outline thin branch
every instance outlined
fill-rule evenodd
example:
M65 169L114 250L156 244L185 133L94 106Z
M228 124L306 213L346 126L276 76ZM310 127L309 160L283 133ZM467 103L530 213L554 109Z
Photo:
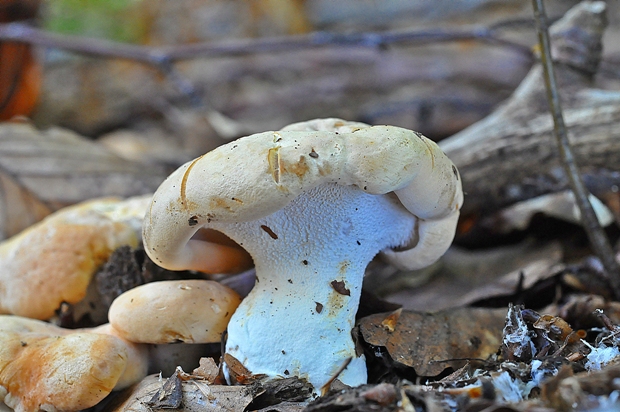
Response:
M550 42L546 17L543 0L532 0L541 52L541 57L549 106L552 113L554 124L554 133L558 146L560 158L575 196L582 218L582 223L595 253L601 261L607 273L616 300L620 300L620 267L615 258L613 250L602 228L599 223L593 208L588 199L588 194L575 161L567 134L567 130L564 121L551 54Z
M531 56L531 50L526 46L500 38L495 30L487 28L478 28L470 30L417 30L391 31L376 33L342 33L315 32L306 35L234 40L156 47L128 44L99 39L87 38L58 34L35 28L23 23L0 24L0 41L12 41L66 50L71 52L104 57L122 58L157 65L170 62L199 58L237 56L259 53L272 53L317 48L327 46L341 46L379 48L394 44L423 44L469 40L478 41L510 48L520 53Z
M354 33L342 34L323 32L316 32L305 35L250 39L238 39L212 43L212 42L156 47L115 42L107 40L57 34L36 28L24 23L17 23L0 24L0 42L9 41L65 50L69 52L107 58L117 58L130 60L154 66L164 74L167 78L191 103L195 107L207 107L208 103L192 82L185 78L176 70L174 63L183 60L232 56L239 56L260 53L270 53L303 50L328 46L381 48L393 44L405 43L410 44L423 44L464 40L473 40L510 48L529 57L533 55L528 47L497 37L498 30L490 28L479 28L471 30L461 30L393 31L377 33Z

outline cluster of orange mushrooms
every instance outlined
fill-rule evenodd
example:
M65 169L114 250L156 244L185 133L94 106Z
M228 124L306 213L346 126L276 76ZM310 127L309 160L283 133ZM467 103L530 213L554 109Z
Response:
M335 119L319 119L237 139L182 166L163 182L154 195L125 200L101 199L63 209L0 245L0 314L0 365L0 400L16 411L74 411L94 406L114 390L125 388L139 381L159 366L153 347L164 345L186 351L172 342L196 343L219 342L227 329L226 355L254 374L273 379L295 376L308 381L318 391L348 358L352 359L338 379L351 387L367 382L365 358L356 354L352 334L366 265L378 254L395 266L405 269L421 268L435 262L451 245L463 197L458 171L436 144L416 132L392 126L374 126ZM142 245L152 260L166 269L218 273L240 266L239 245L253 258L257 284L243 301L235 292L217 282L202 279L148 283L121 294L106 313L109 322L92 329L68 330L49 323L64 302L77 306L85 301L96 269L121 245ZM210 231L220 232L238 244L231 246L204 235ZM227 378L228 365L221 364Z

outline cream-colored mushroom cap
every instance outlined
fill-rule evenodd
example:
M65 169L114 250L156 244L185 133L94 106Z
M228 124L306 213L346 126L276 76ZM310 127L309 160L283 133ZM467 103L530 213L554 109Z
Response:
M128 341L117 335L116 331L108 324L101 325L93 328L73 329L62 328L50 323L34 319L11 315L0 315L0 334L5 333L17 333L26 336L36 334L42 337L56 337L65 336L76 333L93 333L114 336L123 346L126 357L126 366L122 374L114 386L114 390L118 390L123 389L136 383L147 375L149 362L148 346ZM68 357L65 361L69 363L74 361L72 357ZM100 354L96 352L89 355L96 357ZM0 364L3 360L0 355Z
M370 194L378 195L393 192L405 208L421 221L406 247L387 251L387 257L396 265L409 269L424 267L438 259L451 244L463 196L458 170L436 144L419 133L394 126L372 126L335 119L320 119L288 126L280 131L258 133L224 145L184 165L171 174L158 189L143 224L143 239L146 251L155 262L169 269L200 269L208 264L205 260L205 242L192 238L198 230L215 222L231 223L252 221L276 212L302 193L323 184L353 185Z
M190 343L204 343L219 342L231 316L241 301L240 297L233 290L214 281L202 280L188 280L184 281L162 281L145 284L125 292L114 300L109 311L110 323L120 336L130 341L155 344L181 342Z
M129 341L120 336L116 330L108 323L96 327L88 330L88 332L98 334L108 335L116 337L123 343L127 356L126 368L123 373L119 378L113 390L121 390L133 385L143 379L148 374L150 358L148 345L145 345Z
M58 411L78 411L94 406L111 392L125 369L127 356L122 342L115 337L90 333L74 333L64 336L53 336L32 332L17 332L3 331L0 335L0 399L17 412Z
M123 245L138 246L141 224L150 196L124 200L114 198L99 199L82 203L59 210L42 221L0 244L0 313L8 313L42 320L51 318L63 302L74 304L83 299L93 275L98 267L105 262L116 248Z

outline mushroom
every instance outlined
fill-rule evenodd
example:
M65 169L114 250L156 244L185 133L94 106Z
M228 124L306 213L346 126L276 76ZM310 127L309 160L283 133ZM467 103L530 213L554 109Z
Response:
M183 280L181 281L162 281L145 284L127 291L119 296L113 301L108 314L110 323L117 335L131 342L150 344L150 371L163 373L169 376L179 365L186 369L192 369L198 366L199 360L204 353L205 347L196 344L219 343L230 318L242 299L231 289L214 281L202 280Z
M94 406L113 390L123 389L139 381L146 376L148 358L145 346L135 344L114 336L108 325L89 330L68 330L42 321L16 316L0 315L0 399L17 412L44 411L76 411Z
M124 245L137 246L140 239L141 223L151 195L123 200L113 198L97 199L61 209L38 223L0 244L0 313L8 313L43 320L51 318L63 302L74 304L82 300L86 295L87 288L96 269L104 262L117 247Z
M143 344L132 342L124 338L108 323L86 330L92 333L112 336L118 338L124 344L127 355L127 366L114 387L114 390L122 390L142 380L148 373L150 362L148 347Z
M255 262L257 282L229 321L226 348L227 365L239 362L253 374L273 378L295 376L308 380L317 392L350 357L349 366L338 376L341 382L355 387L367 381L365 359L357 355L351 334L359 302L364 271L368 263L380 252L393 264L404 269L422 268L436 261L451 244L463 199L460 179L456 168L435 143L416 132L393 126L372 126L335 119L320 119L286 127L282 130L255 134L224 145L180 167L167 178L155 193L143 225L143 240L146 251L155 262L171 270L192 269L201 270L209 246L193 235L202 227L222 232L247 250Z

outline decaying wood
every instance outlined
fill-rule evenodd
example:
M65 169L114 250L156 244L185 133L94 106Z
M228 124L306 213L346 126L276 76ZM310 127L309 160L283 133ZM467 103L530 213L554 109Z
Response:
M137 258L138 253L127 245L116 249L105 264L99 269L95 275L95 281L102 303L108 308L116 297L129 290L145 283L149 279L145 279L142 269L139 265Z
M122 128L145 130L145 121L154 127L145 134L152 137L154 130L166 130L184 142L212 139L221 144L220 136L230 138L265 130L276 130L287 124L312 118L334 116L380 124L393 124L414 129L434 137L447 136L483 117L517 85L532 63L528 34L529 8L516 2L476 1L466 6L444 7L433 2L387 7L381 4L350 3L338 6L338 15L328 12L327 22L313 19L315 33L289 37L276 26L262 21L270 37L256 37L256 31L243 32L247 23L240 20L256 2L214 0L212 5L197 1L180 4L156 1L138 5L141 16L150 16L136 23L148 27L149 46L120 44L106 41L63 36L21 25L0 25L0 39L66 50L82 55L68 58L63 54L45 54L42 96L34 116L38 125L61 125L91 137ZM197 108L204 119L191 115L189 106L195 107L196 96L205 104ZM211 110L235 120L223 127ZM239 26L223 41L222 27ZM170 118L192 118L180 128ZM201 146L192 158L214 148ZM306 12L315 8L309 3L323 3L307 1ZM564 0L550 0L564 8ZM178 21L186 21L178 31ZM400 8L408 10L404 13L394 12ZM80 58L85 55L105 58Z
M142 62L157 66L175 61L214 57L246 55L260 53L276 53L294 50L318 48L328 46L353 46L369 48L379 48L398 43L425 44L436 42L447 42L465 40L473 40L506 46L526 54L530 53L523 45L501 38L493 28L459 29L455 30L441 29L388 31L373 33L346 33L316 32L303 35L253 39L231 39L217 43L209 42L159 47L134 45L114 42L100 39L76 37L49 32L20 23L0 24L0 40L56 48L74 52L102 57L120 58Z
M553 124L546 98L542 67L536 64L513 94L500 108L483 120L441 142L441 147L459 168L467 195L463 212L492 212L507 205L543 194L567 188L567 181L560 164L552 134ZM602 195L620 185L620 130L617 125L620 120L620 92L597 90L591 86L601 57L601 38L606 25L605 12L596 12L591 8L583 7L567 15L550 28L558 87L562 100L565 120L578 164L582 171L587 186L596 195Z

